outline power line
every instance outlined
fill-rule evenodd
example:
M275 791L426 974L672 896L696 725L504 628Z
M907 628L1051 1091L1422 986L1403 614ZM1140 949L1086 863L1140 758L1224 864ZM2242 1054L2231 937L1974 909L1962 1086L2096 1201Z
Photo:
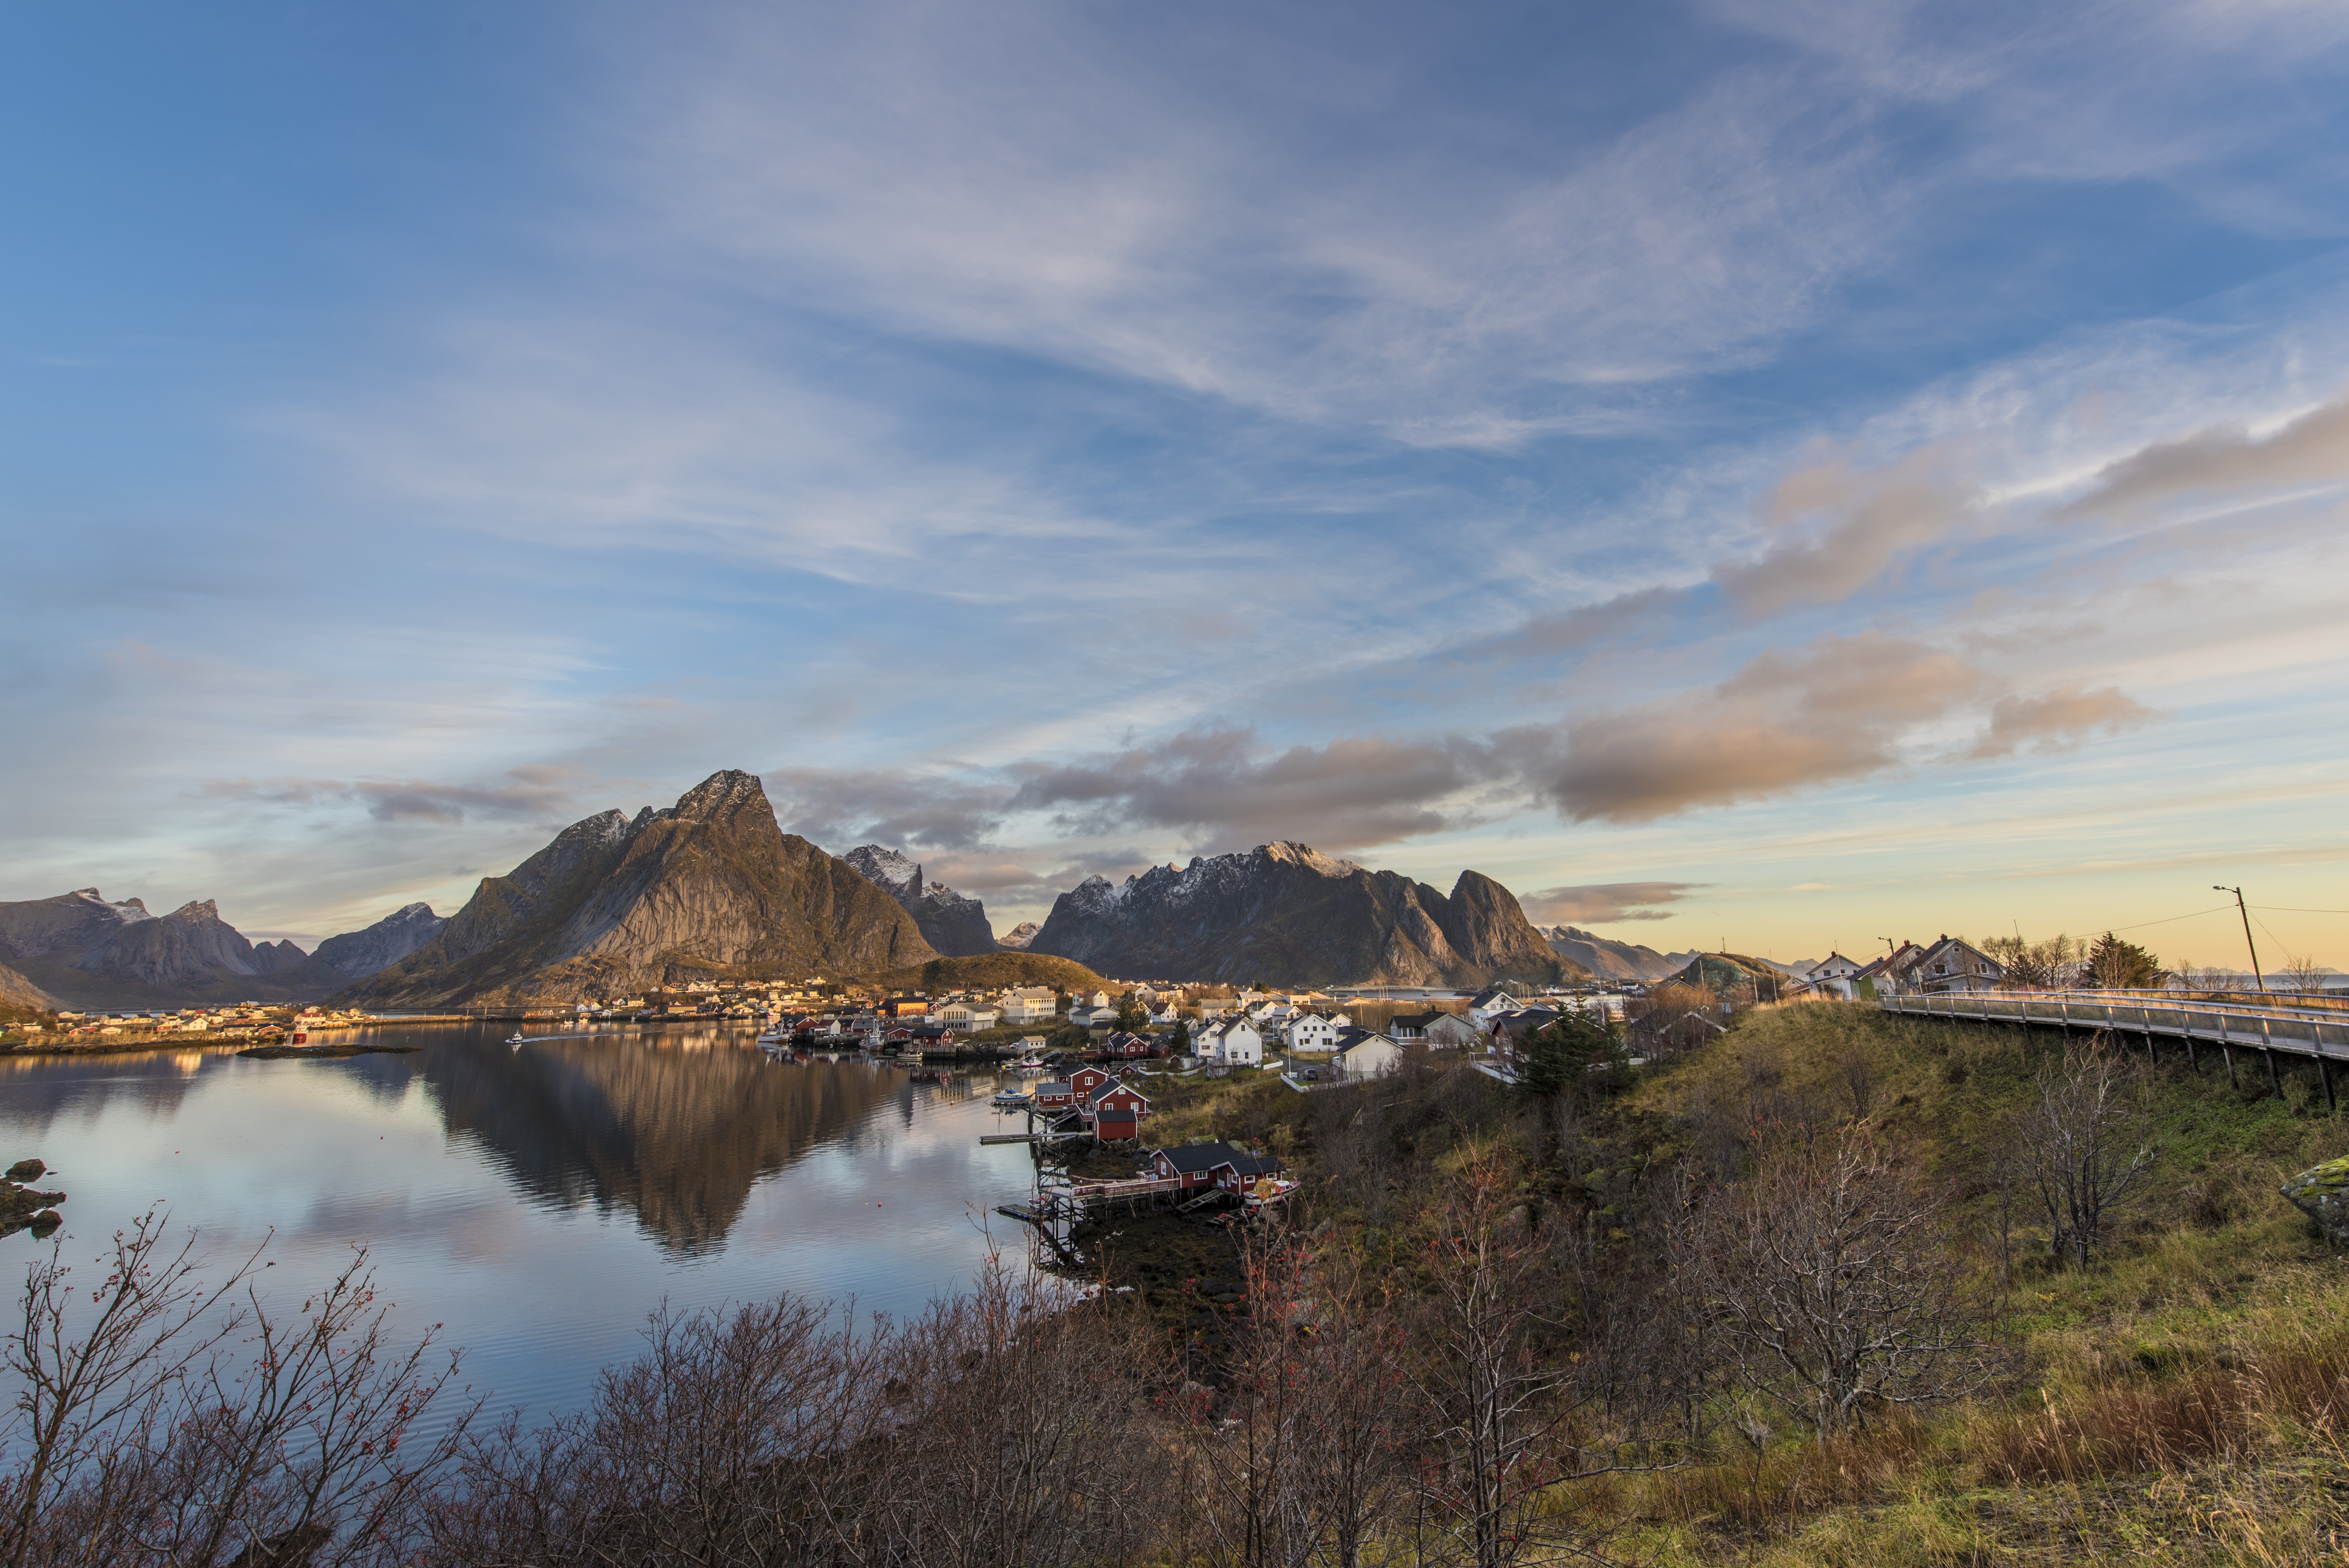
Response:
M2226 906L2221 905L2189 913L2127 925L2105 928L2109 932L2116 934L2120 930L2142 929L2147 927L2222 912Z
M2250 906L2271 913L2313 913L2332 914L2349 914L2349 910L2297 908L2291 906Z

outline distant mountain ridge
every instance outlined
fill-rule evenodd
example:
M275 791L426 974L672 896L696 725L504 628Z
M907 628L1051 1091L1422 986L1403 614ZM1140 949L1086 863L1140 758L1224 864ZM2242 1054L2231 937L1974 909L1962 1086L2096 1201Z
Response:
M1042 928L1035 922L1022 922L1010 931L997 939L998 946L1002 949L1016 951L1025 951Z
M974 956L997 951L998 944L980 901L963 895L940 883L924 882L922 866L899 851L869 843L849 851L840 858L893 897L913 916L925 939L941 954L948 956Z
M1278 841L1247 851L1192 860L1187 867L1160 866L1117 884L1095 875L1060 897L1027 950L1071 959L1112 977L1224 982L1257 979L1316 985L1371 983L1474 985L1502 978L1531 983L1579 976L1587 971L1558 957L1506 888L1474 871L1463 871L1450 896L1391 871L1373 872L1292 841Z
M191 901L165 916L152 915L138 899L109 903L95 887L44 899L0 903L0 963L57 1006L100 1009L210 1005L245 1000L281 1002L316 1000L340 985L345 977L288 940L254 944L220 917L215 901Z
M1691 953L1666 954L1646 946L1607 938L1572 926L1539 928L1552 948L1562 957L1583 967L1599 979L1646 981L1662 980L1682 969L1694 954Z
M426 903L415 903L405 906L362 930L336 935L320 944L312 955L351 979L364 978L420 948L448 923L447 917L437 915Z
M575 822L505 876L484 879L471 900L427 943L343 993L351 1001L376 1006L429 1008L471 1002L574 1001L727 970L756 973L859 972L892 969L936 956L910 913L854 868L797 836L783 834L756 775L727 769L713 775L663 810L644 808L633 820L614 810Z

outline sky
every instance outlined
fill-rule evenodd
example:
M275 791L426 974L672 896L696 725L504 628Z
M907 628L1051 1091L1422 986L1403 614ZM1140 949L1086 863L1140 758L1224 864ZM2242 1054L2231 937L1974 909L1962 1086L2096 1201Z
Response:
M719 768L759 771L785 826L835 851L880 841L985 903L999 933L1081 879L1286 838L1444 886L1471 866L1516 889L1532 915L1665 948L1864 956L1889 938L2120 930L2175 963L2243 962L2229 885L2245 888L2263 951L2349 967L2349 10L2325 3L1506 5L639 6L471 0L466 5L7 7L0 18L0 900L91 887L161 909L208 897L247 934L313 942L422 899L445 913L580 816L667 802Z

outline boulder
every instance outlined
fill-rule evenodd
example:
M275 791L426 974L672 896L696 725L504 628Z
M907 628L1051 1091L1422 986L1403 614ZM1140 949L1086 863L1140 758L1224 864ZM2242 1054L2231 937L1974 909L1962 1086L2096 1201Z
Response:
M9 1167L5 1173L7 1181L22 1183L36 1181L46 1173L47 1168L40 1159L34 1158L20 1161Z
M2323 1162L2290 1179L2280 1190L2280 1193L2308 1215L2332 1241L2349 1246L2349 1157Z

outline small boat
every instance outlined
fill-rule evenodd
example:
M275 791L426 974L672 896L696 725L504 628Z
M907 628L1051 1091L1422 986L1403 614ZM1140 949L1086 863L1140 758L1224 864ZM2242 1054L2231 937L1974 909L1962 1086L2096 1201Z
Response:
M525 1042L526 1037L522 1034L518 1033L508 1037L505 1043L511 1046L518 1046Z
M1008 1088L999 1092L992 1097L990 1103L998 1109L1024 1109L1032 1105L1032 1096L1016 1089Z
M1259 1179L1246 1190L1243 1198L1244 1211L1252 1213L1283 1202L1297 1189L1298 1183L1292 1181L1282 1181L1268 1177Z

